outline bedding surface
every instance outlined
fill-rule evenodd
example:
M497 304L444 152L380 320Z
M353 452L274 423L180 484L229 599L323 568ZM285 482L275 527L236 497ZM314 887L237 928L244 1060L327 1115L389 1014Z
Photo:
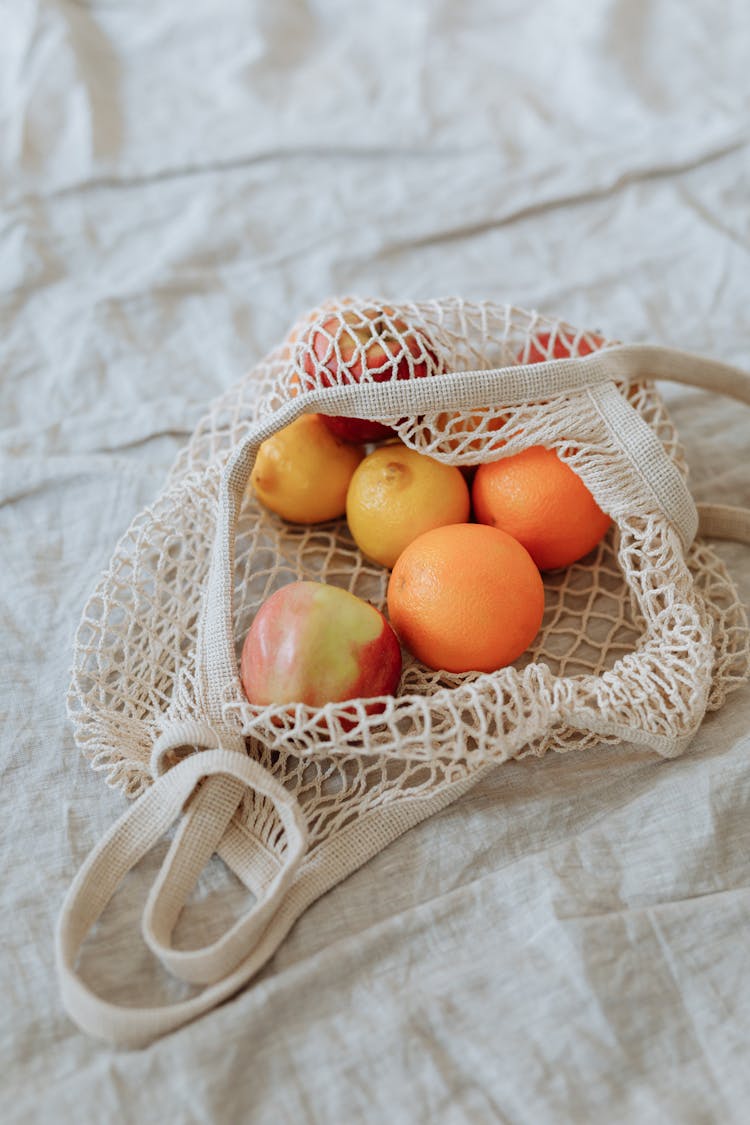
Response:
M625 747L504 764L452 806L408 833L308 909L253 985L202 1019L141 1051L120 1051L84 1037L62 1012L53 971L53 930L64 892L87 853L125 807L76 750L64 709L74 632L84 603L131 518L152 499L206 405L279 341L300 313L330 294L486 297L544 311L619 339L677 346L750 368L750 18L745 0L596 0L522 5L514 0L362 5L317 0L190 5L32 0L3 7L0 52L0 587L3 846L0 1083L4 1122L347 1122L746 1122L750 1097L747 855L750 842L750 689L741 688L704 725L684 757L669 762ZM750 506L750 410L697 390L663 389L686 447L696 498ZM83 956L83 975L112 1000L142 1004L181 994L156 971L137 931L143 897L167 846L164 842L123 887ZM205 872L181 936L199 941L243 910L242 887L215 861ZM749 549L725 542L717 548L750 602Z

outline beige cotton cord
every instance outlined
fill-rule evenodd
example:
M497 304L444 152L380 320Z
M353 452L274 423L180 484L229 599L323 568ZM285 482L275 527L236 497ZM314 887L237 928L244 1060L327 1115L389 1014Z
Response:
M65 1008L84 1030L123 1045L143 1044L209 1009L252 978L308 904L415 823L454 800L497 763L529 753L572 750L623 739L668 757L684 751L707 709L718 707L748 673L748 622L724 565L708 544L694 538L699 521L674 428L651 380L661 378L708 386L750 403L750 378L738 369L670 349L609 344L596 335L508 306L452 300L396 305L349 300L315 309L266 360L210 408L181 457L164 492L123 538L81 621L69 704L79 744L97 768L138 798L90 855L67 895L57 932L57 959ZM491 674L451 675L426 669L407 655L399 693L375 716L361 703L255 708L243 697L237 674L237 647L260 604L273 589L297 577L334 581L384 609L387 573L361 557L343 525L291 528L260 508L246 487L262 440L308 410L387 421L407 445L452 464L472 464L545 443L579 474L617 526L589 560L546 578L546 616L532 649L517 665ZM75 973L79 947L119 882L182 813L181 819L143 912L143 937L170 974L207 988L194 999L161 1009L119 1008L92 994ZM201 950L176 950L171 944L176 922L206 861L217 851L255 896L254 907L219 939ZM410 377L337 386L312 344L322 324L336 349L350 319L383 304L394 362L409 362ZM748 513L702 505L702 532L750 538Z

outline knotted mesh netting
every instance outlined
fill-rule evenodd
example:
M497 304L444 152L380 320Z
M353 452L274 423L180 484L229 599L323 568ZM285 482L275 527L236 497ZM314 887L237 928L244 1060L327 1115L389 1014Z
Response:
M350 299L330 302L301 319L285 341L212 405L177 460L162 495L129 527L87 606L77 635L69 706L80 748L110 783L137 797L151 782L151 746L169 722L203 718L243 734L248 752L296 794L309 829L308 863L320 847L354 825L377 824L377 811L400 804L416 810L459 793L485 769L510 757L576 750L624 739L669 756L684 749L707 709L718 707L748 672L748 624L732 581L716 552L702 539L686 542L613 421L622 409L644 422L680 482L686 478L685 458L664 403L648 377L589 384L585 369L528 401L503 396L489 379L486 402L443 395L454 373L466 373L466 387L481 386L482 373L515 367L532 374L546 361L605 354L616 342L556 320L504 305L455 299L408 303ZM216 522L224 470L243 442L251 448L240 469L247 480L255 441L277 429L296 407L345 415L362 389L373 383L383 388L377 418L408 446L453 465L473 465L545 444L576 471L614 523L593 554L564 570L545 574L544 622L534 644L516 664L491 673L454 674L428 669L406 652L398 695L382 699L377 714L363 702L255 707L244 696L236 673L241 645L256 612L273 591L293 580L319 580L343 587L385 612L389 572L361 555L343 519L310 527L288 524L260 505L248 487L228 529ZM270 802L250 792L235 819L270 849L283 852L284 837ZM214 659L216 635L232 639L234 668ZM341 383L352 388L345 403L334 398ZM407 397L388 399L394 387L407 388Z

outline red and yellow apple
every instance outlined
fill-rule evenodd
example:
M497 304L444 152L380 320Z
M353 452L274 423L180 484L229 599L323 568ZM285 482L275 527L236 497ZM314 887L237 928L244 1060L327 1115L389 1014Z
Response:
M307 337L303 362L306 387L344 385L361 382L364 376L377 382L424 377L434 373L438 367L438 360L434 349L420 330L412 328L388 307L363 309L347 308L336 312L312 327ZM379 422L353 418L324 415L326 423L336 436L347 441L361 443L381 440L391 435L393 430Z
M317 707L330 702L395 694L400 677L402 660L399 643L393 630L381 613L370 604L341 588L313 581L298 581L282 587L263 603L252 624L243 644L240 672L243 688L249 701L260 706L296 703Z
M550 354L550 344L553 334L549 331L545 330L535 334L528 343L528 355L524 361L524 355L526 348L521 349L516 359L521 363L534 364L551 359L570 358L578 356L585 356L603 347L605 342L603 338L593 333L578 338L577 343L574 333L567 330L559 330L555 335Z

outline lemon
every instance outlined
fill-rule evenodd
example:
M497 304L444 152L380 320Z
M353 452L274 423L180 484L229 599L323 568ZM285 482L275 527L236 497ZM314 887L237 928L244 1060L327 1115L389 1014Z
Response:
M353 474L347 495L346 512L349 528L359 548L365 556L390 568L409 543L423 532L445 525L465 522L469 519L470 501L468 487L460 470L409 448L401 443L390 443L380 447L366 457Z
M296 523L313 524L338 518L345 513L347 491L352 475L365 455L360 447L342 441L333 435L319 414L306 414L263 442L258 452L250 481L252 489L262 504L286 520Z

